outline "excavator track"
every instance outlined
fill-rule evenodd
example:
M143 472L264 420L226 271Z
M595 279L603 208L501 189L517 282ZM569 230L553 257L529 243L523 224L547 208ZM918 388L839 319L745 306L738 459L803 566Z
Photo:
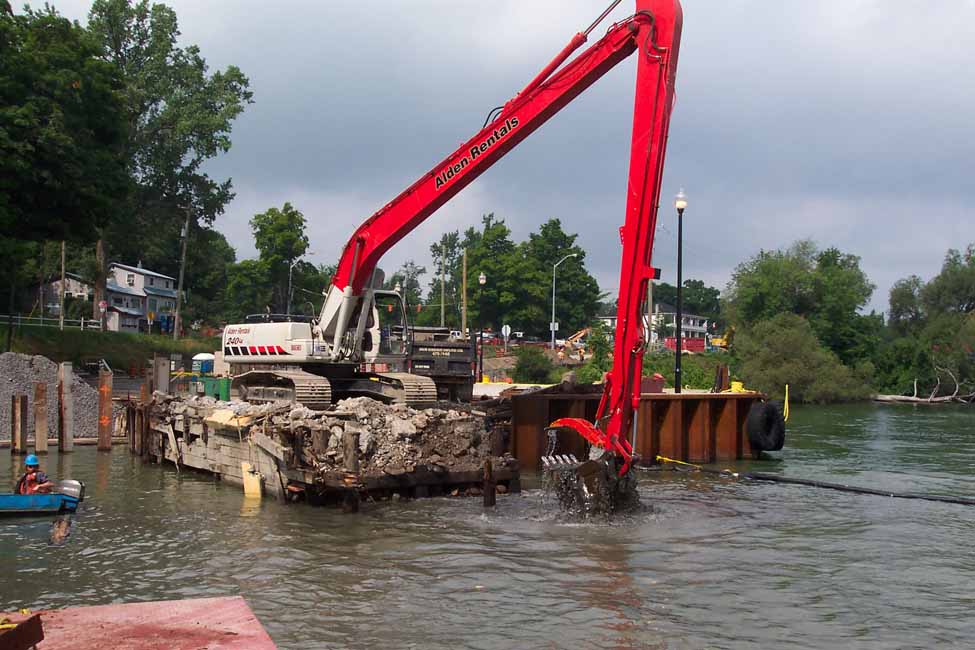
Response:
M331 406L332 398L332 390L329 380L321 376L299 370L253 370L237 376L233 379L232 388L236 389L242 399L255 403L281 401L294 401L314 410L325 410Z
M409 373L388 372L384 373L374 373L385 380L400 384L404 392L403 401L410 406L430 405L438 400L436 383L430 378Z

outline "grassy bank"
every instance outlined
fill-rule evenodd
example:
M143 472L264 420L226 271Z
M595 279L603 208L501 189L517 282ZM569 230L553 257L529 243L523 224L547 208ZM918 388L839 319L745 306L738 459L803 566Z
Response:
M70 329L62 331L52 327L24 327L14 328L11 348L14 352L42 355L56 362L69 361L77 364L85 360L104 358L114 370L125 371L132 367L140 367L156 353L169 353L178 352L192 355L201 352L212 352L220 347L220 338L187 338L176 341L166 336ZM6 325L0 325L0 350L6 350L8 332Z

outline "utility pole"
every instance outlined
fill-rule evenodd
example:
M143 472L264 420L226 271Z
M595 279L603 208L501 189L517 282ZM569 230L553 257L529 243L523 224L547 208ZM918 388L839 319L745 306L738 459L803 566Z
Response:
M647 315L647 338L648 346L652 351L653 347L653 302L652 298L653 292L653 280L651 277L648 281Z
M181 323L181 303L183 291L186 257L188 233L191 215L191 210L189 206L186 209L186 219L182 231L182 247L180 268L173 331L173 340L179 339L179 334Z
M60 292L59 299L59 328L62 332L64 329L65 290L66 277L65 264L65 241L62 239L60 252L61 258Z
M441 328L445 326L445 265L446 261L445 252L445 246L443 246L442 251L440 280L441 286L440 324Z
M463 251L462 262L462 295L461 334L462 338L467 338L467 251L465 247Z
M294 260L289 262L289 266L288 287L286 299L287 304L286 307L286 316L290 317L291 313L292 293L292 286L293 269L298 260Z

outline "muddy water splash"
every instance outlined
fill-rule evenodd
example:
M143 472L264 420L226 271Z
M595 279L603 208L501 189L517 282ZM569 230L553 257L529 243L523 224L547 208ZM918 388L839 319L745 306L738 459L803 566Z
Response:
M618 460L613 453L594 453L591 459L576 466L558 467L545 472L544 484L545 490L554 496L562 513L574 519L585 521L595 518L604 518L619 513L633 512L640 509L641 504L637 486L638 482L634 470L620 477Z

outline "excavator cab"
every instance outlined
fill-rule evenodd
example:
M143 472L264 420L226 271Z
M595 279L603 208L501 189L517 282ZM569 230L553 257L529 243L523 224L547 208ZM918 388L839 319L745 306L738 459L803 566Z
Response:
M407 318L405 302L400 294L394 291L376 290L374 294L375 298L374 314L378 325L378 355L407 356L409 349L409 326ZM370 325L368 331L375 329Z

